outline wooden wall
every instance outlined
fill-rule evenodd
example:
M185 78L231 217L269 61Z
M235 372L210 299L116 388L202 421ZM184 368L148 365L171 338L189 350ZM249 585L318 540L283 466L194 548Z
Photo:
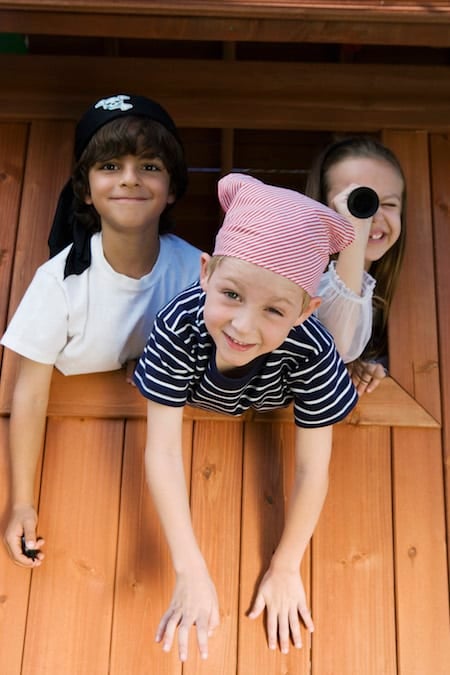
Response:
M45 565L31 573L16 566L0 550L0 671L6 675L198 674L299 673L321 675L445 675L450 662L447 543L450 390L450 285L448 262L450 219L450 131L448 67L430 64L408 69L390 64L303 64L295 62L226 63L219 57L200 59L26 55L0 57L0 202L2 206L0 328L5 326L38 264L47 258L46 239L57 195L69 172L74 119L96 97L125 86L163 101L181 127L191 168L190 191L177 213L180 233L201 247L209 248L220 219L213 187L222 170L246 168L262 178L301 189L313 154L334 134L352 131L376 133L397 153L405 169L409 189L406 260L390 323L391 376L374 396L363 399L350 419L336 428L329 495L303 568L316 626L312 641L305 635L304 650L285 656L267 650L262 622L251 623L245 616L258 579L276 544L291 483L293 427L285 413L234 419L187 410L184 423L185 461L195 527L218 587L223 622L212 642L210 661L201 664L191 643L192 659L184 666L153 643L154 630L169 597L173 578L167 550L145 486L142 457L145 432L145 406L121 373L54 380L41 467L35 489L40 498L40 530L47 540ZM8 507L7 427L10 396L14 377L14 356L3 352L0 386L0 513L4 525Z

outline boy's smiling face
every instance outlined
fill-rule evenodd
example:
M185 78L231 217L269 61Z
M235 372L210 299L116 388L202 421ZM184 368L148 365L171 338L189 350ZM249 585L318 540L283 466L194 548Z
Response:
M208 265L211 256L202 253L201 264L201 285L206 294L204 310L204 318L207 329L216 345L216 366L223 373L246 365L259 356L271 352L282 344L293 327L303 322L321 302L318 298L312 299L308 307L303 309L304 291L296 284L288 279L256 265L231 257L225 257L219 261L210 275Z
M109 227L118 231L129 230L135 231L152 226L158 228L160 216L168 204L174 203L175 198L170 189L170 176L162 160L157 157L151 158L144 156L128 155L97 163L89 171L89 179L90 193L85 203L92 204L101 217L102 229Z

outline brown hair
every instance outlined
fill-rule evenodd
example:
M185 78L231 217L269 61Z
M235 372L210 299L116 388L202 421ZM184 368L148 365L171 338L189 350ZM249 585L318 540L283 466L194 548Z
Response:
M343 161L350 158L366 158L382 160L388 163L397 171L403 182L403 187L401 210L401 229L399 237L392 247L379 260L372 262L369 272L376 280L376 292L373 299L374 318L372 335L361 356L362 360L375 360L387 355L388 348L387 335L387 321L403 258L405 245L406 231L404 217L406 210L406 182L402 168L395 154L378 140L369 136L351 136L335 142L326 147L315 161L308 178L305 190L306 194L316 200L326 204L329 190L328 177L330 168Z
M145 117L128 116L115 119L101 127L89 141L74 169L72 177L73 189L75 197L74 205L75 215L90 233L101 230L100 218L94 207L85 203L85 199L89 194L89 170L98 162L127 155L159 157L163 162L170 176L170 188L177 201L184 194L187 182L187 168L182 145L174 135L158 122ZM169 212L173 204L169 204L160 216L159 231L162 235L171 229L172 224L169 217Z

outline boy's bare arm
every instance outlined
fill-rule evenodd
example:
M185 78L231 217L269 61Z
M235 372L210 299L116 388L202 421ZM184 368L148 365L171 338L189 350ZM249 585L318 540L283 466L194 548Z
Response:
M305 592L299 571L301 561L319 518L328 488L328 469L331 452L332 436L332 426L315 429L306 429L297 427L295 455L296 455L294 484L285 524L279 544L272 558L271 564L260 585L255 602L249 616L255 619L266 607L267 613L267 627L269 648L276 649L278 639L282 653L287 653L291 634L294 645L298 648L302 646L299 617L300 615L310 632L314 627L307 604Z
M186 661L188 653L188 638L191 627L195 624L199 649L203 659L208 657L208 638L219 622L218 602L216 592L205 562L197 543L192 525L189 503L183 464L182 437L183 408L164 406L149 401L147 411L147 441L145 459L147 480L154 500L169 547L176 574L176 586L168 609L162 618L156 633L156 641L161 641L165 652L170 650L178 626L178 646L180 660Z
M44 544L43 540L36 541L37 514L34 505L35 473L42 445L53 365L43 364L21 357L18 374L13 395L9 432L12 483L11 490L11 515L5 534L5 542L14 561L26 566L38 566L42 561L44 556L41 552L34 561L22 554L21 539L23 533L28 548L33 549L39 548Z

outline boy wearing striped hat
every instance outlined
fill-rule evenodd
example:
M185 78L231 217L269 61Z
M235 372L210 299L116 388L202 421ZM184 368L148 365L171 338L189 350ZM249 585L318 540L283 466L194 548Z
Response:
M268 647L288 652L290 638L296 647L301 648L300 617L311 632L313 625L299 571L301 560L315 527L325 498L332 439L332 425L345 417L355 405L358 397L345 367L336 350L332 337L312 314L321 301L314 294L330 254L346 247L354 238L353 227L337 213L297 192L265 184L249 176L231 173L219 181L218 191L225 218L217 236L213 256L202 253L200 283L181 292L159 313L134 375L134 382L148 401L146 460L147 478L168 542L177 578L172 600L157 629L156 638L169 651L178 625L179 658L186 661L189 629L195 624L201 658L208 658L208 638L220 621L216 591L197 543L190 518L181 447L183 408L186 404L238 416L251 407L259 412L294 404L296 480L282 535L257 592L249 617L254 619L266 608Z

